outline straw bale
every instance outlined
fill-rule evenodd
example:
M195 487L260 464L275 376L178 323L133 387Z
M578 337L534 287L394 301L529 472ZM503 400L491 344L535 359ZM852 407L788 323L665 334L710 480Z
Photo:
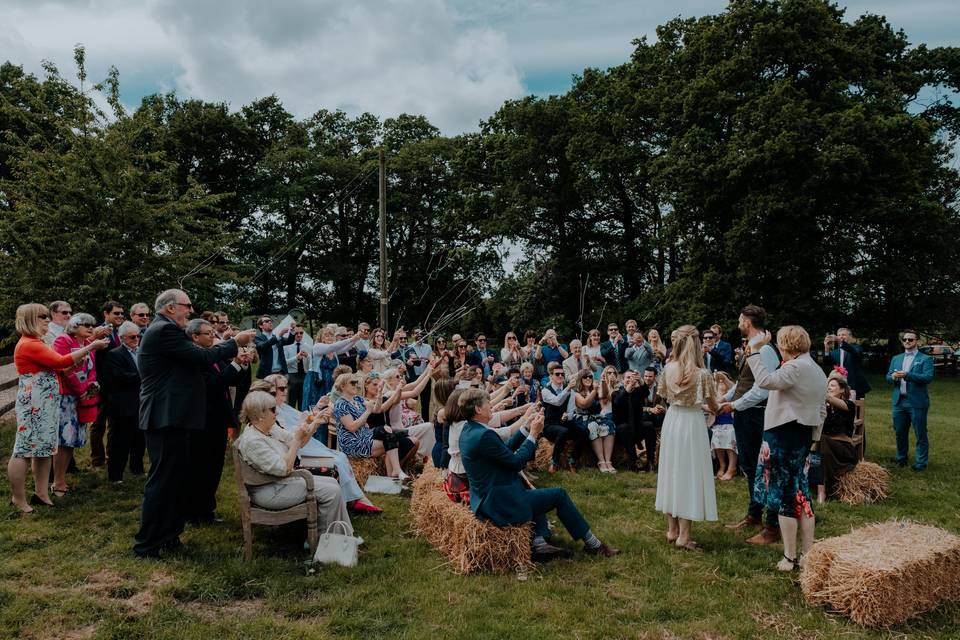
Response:
M892 520L852 530L849 534L819 541L806 556L800 580L805 599L811 605L826 606L850 617L856 623L864 626L887 628L934 609L946 602L960 601L960 537L938 528L905 521Z
M543 437L539 442L534 459L527 465L531 471L547 471L552 459L554 445ZM581 454L578 463L580 469L596 466L597 458L588 445ZM631 465L630 461L622 447L615 447L613 461L614 465L623 468L629 468ZM559 469L569 469L568 461L569 455L572 451L573 443L568 441L565 450L565 455L561 456L559 463Z
M888 482L890 475L886 469L874 463L861 461L850 471L844 474L837 479L834 495L842 502L853 505L878 502L886 498L888 494Z
M386 475L386 468L382 456L377 458L364 458L347 456L353 470L355 478L360 487L364 487L369 476L374 475L378 475L382 476ZM404 472L413 475L419 474L423 468L423 462L420 456L412 456L403 467Z
M529 525L506 527L501 528L477 519L469 508L462 504L452 502L443 490L439 471L428 463L423 472L414 482L411 500L411 510L414 534L424 538L448 560L447 564L453 573L464 575L480 571L490 571L496 573L508 573L514 571L525 571L532 567L530 542L531 530Z

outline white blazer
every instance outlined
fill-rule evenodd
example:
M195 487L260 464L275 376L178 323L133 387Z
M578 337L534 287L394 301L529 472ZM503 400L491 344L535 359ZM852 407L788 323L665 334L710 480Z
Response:
M826 375L807 352L792 360L784 362L780 368L770 372L759 355L759 350L747 357L757 385L770 391L764 416L764 431L794 421L813 428L813 440L819 440L823 422L826 415Z

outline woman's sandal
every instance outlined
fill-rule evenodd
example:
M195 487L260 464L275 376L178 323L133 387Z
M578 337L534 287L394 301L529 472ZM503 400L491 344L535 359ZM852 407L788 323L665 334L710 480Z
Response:
M776 566L777 570L784 572L789 572L799 570L800 566L798 559L792 559L788 557L784 554L781 561L780 560Z

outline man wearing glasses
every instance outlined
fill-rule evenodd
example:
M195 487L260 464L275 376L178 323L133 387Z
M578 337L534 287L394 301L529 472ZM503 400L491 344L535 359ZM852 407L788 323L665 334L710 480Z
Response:
M567 442L573 438L575 444L572 453L568 460L571 472L575 472L582 448L588 437L588 431L570 419L574 410L569 406L573 403L572 394L572 387L565 384L565 376L562 364L551 362L548 366L548 383L541 388L541 395L544 411L544 436L554 444L549 472L554 474L559 469L562 456Z
M607 326L608 340L601 344L601 355L604 359L607 365L615 367L618 372L622 373L626 370L628 365L626 356L627 342L623 338L616 323L612 323Z
M927 415L929 407L928 384L932 381L934 374L933 358L918 351L918 333L911 329L903 332L901 340L905 351L893 357L885 380L894 387L892 397L892 415L897 450L895 462L900 466L906 466L908 461L909 445L909 433L912 426L916 439L915 464L911 467L915 471L923 471L928 465Z
M53 301L48 306L51 316L47 332L42 339L47 345L51 347L56 339L65 332L66 325L72 315L72 309L70 303L63 301Z
M487 381L492 373L492 367L495 362L499 362L499 358L495 351L488 348L487 339L485 335L481 333L476 335L475 340L476 347L473 352L469 353L467 357L467 363L483 368L483 380Z
M291 330L295 325L285 327L279 331L277 336L273 334L273 320L269 315L263 315L258 322L261 333L256 336L255 343L260 360L260 364L257 370L257 378L262 379L273 373L280 373L284 375L288 373L286 360L282 356L282 348L294 342L295 338Z
M129 469L131 473L139 475L144 473L143 459L145 451L144 433L139 429L140 377L137 365L137 353L141 337L139 325L129 321L123 323L119 329L121 345L102 354L103 362L98 359L98 378L109 393L111 400L107 408L107 416L110 422L110 429L107 435L107 463L108 479L116 484L122 482L124 470L129 460Z
M151 321L150 312L150 307L145 303L139 302L132 305L130 309L130 319L138 327L141 338L145 332Z
M104 445L104 437L107 431L109 392L100 392L98 412L96 420L90 427L88 437L90 445L90 458L91 466L95 469L101 469L107 465L107 455ZM104 324L94 333L94 337L107 336L110 340L110 349L121 346L119 328L125 321L123 308L118 301L109 300L102 305Z
M184 331L193 308L188 295L180 289L169 289L158 295L155 305L157 314L143 338L137 357L141 380L139 426L143 431L151 465L144 492L140 528L135 537L134 553L139 557L159 558L161 553L179 548L184 522L183 505L187 503L192 474L190 460L190 435L205 428L206 400L205 371L212 365L237 356L239 347L247 345L253 338L253 330L239 332L234 338L208 348L195 344Z
M716 337L712 329L710 330L705 330L702 335L702 345L705 367L712 373L718 371L726 371L729 364L725 359L719 348L717 348Z

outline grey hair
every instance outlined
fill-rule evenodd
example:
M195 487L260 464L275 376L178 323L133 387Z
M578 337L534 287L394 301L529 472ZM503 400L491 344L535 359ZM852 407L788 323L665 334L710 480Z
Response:
M187 296L185 292L179 289L168 289L159 294L156 299L154 307L158 311L165 309L168 305L176 303L179 295Z
M201 318L194 318L188 322L185 328L185 331L188 336L194 336L199 334L204 326L212 326L210 322Z
M65 332L69 335L74 336L80 324L87 324L96 325L96 320L89 314L81 312L72 316L65 326Z
M122 337L133 333L139 334L140 329L137 325L130 321L124 321L120 326L118 330L118 335Z
M149 305L143 302L139 302L132 305L129 310L131 314L135 313L139 310L142 309L149 314L150 310Z
M569 346L571 349L576 346L578 346L582 347L582 343L579 339L575 339L571 341L570 340Z

